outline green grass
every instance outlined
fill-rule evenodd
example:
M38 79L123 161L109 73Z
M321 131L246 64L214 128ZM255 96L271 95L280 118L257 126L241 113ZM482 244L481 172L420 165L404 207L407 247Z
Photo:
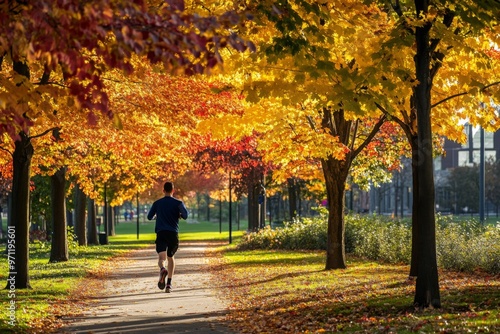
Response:
M325 253L315 251L237 251L226 245L221 263L213 266L214 273L218 275L223 294L230 297L231 308L228 318L235 330L253 333L288 333L295 332L312 333L333 332L356 333L457 333L500 332L500 282L499 277L477 273L470 274L447 271L440 271L440 285L442 308L419 310L412 307L415 281L408 279L409 266L382 264L348 256L348 269L325 271Z
M341 331L348 333L372 332L377 333L425 333L500 332L500 278L479 273L469 274L445 271L440 271L440 285L443 308L420 311L411 307L416 282L407 280L408 266L380 264L356 258L348 258L348 268L344 270L324 271L325 254L321 252L277 251L236 251L233 246L223 246L224 253L223 263L212 266L225 295L233 300L229 317L236 329L257 332L287 333L300 331L312 333ZM7 290L0 290L0 333L47 332L58 329L59 322L56 316L85 308L85 290L76 289L84 279L88 289L96 289L101 275L105 275L109 259L137 248L154 247L154 223L148 222L139 224L140 234L137 240L136 223L122 222L116 228L117 235L109 237L110 245L71 248L69 262L48 264L49 247L30 250L30 270L32 289L16 291L16 319L19 326L13 327L7 323L9 299ZM219 234L219 224L203 222L196 224L181 222L180 229L181 242L208 241L228 242L227 222L222 225L223 232ZM0 261L0 279L6 282L7 261ZM237 243L243 232L233 230L233 243Z
M179 233L180 241L187 241L191 242L196 241L229 241L228 222L223 222L220 227L218 223L209 222L189 223L185 221L181 221L179 225ZM117 225L116 230L116 235L126 236L132 238L137 238L137 222L122 222ZM148 222L144 223L140 222L139 227L139 239L150 238L154 241L154 222ZM239 231L233 226L232 237L232 242L236 243L237 241L243 234L242 230ZM121 239L113 239L117 241Z
M116 227L116 236L110 236L108 245L82 247L74 246L70 247L70 258L68 262L52 263L47 263L50 256L50 245L41 243L41 247L31 247L29 267L31 290L17 290L14 298L9 298L9 290L0 290L0 333L28 333L39 332L44 333L57 328L60 324L57 318L58 312L65 314L85 305L79 305L80 301L73 301L70 305L67 300L75 293L84 293L84 291L77 292L81 286L81 282L86 278L87 289L92 289L94 284L99 284L99 280L95 278L94 283L89 278L105 275L110 258L121 255L132 250L147 247L154 247L154 222L139 222L139 238L137 238L137 224L133 222L121 222ZM219 224L202 222L197 224L188 224L182 220L180 227L180 234L181 242L200 241L228 241L228 223L222 224L223 233L219 233ZM8 307L11 300L15 300L16 312L16 326L12 326L8 323L9 319ZM0 263L0 281L6 282L8 273L6 255ZM233 231L233 243L242 235L243 231ZM0 249L4 249L6 244L0 244Z
M485 217L484 225L496 225L499 221L500 223L500 217L492 216L488 217ZM471 216L469 215L463 214L465 215L454 215L453 218L456 221L469 221L471 218ZM479 223L479 217L477 214L472 217L472 218L478 221Z

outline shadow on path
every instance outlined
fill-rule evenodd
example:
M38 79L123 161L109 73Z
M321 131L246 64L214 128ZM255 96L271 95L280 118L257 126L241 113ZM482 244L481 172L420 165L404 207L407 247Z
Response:
M204 256L206 245L200 243L192 244L182 244L176 256L176 268L172 283L174 288L171 294L157 288L158 273L157 256L153 246L147 249L135 251L127 258L120 258L116 260L117 270L108 277L104 285L105 289L94 304L91 309L80 317L65 319L67 324L60 333L205 333L231 333L230 329L224 326L221 319L226 313L226 308L223 302L216 296L217 291L210 289L210 275L207 269L208 261Z

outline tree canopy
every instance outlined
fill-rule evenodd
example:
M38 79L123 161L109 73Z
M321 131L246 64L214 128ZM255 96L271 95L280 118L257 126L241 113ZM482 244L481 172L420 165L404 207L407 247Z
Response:
M152 186L161 177L179 177L194 170L221 175L232 173L238 193L256 199L268 173L274 182L284 182L295 177L323 181L328 200L329 218L326 269L344 268L344 204L348 176L364 187L386 178L390 171L398 168L401 155L412 157L414 197L413 213L415 273L418 277L415 302L422 306L440 306L435 259L433 155L439 151L442 136L463 142L462 121L478 124L490 132L499 128L500 79L498 71L500 59L500 8L498 0L452 2L446 1L400 1L382 2L289 0L249 2L189 1L170 0L160 3L144 1L43 1L32 3L18 1L2 2L0 10L0 130L12 155L15 201L24 203L15 223L28 227L26 216L32 158L35 173L53 175L63 167L74 183L93 199L98 199L104 186L113 193L112 204L119 204Z

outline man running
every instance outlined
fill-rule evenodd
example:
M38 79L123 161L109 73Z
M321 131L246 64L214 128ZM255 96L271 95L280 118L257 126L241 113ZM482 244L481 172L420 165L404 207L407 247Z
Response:
M175 267L174 255L178 249L179 243L178 233L179 229L179 218L187 219L188 215L187 209L182 201L172 197L174 190L174 186L172 182L166 182L163 189L164 197L154 202L147 216L148 220L152 220L156 216L155 230L156 234L156 250L158 254L158 265L160 268L160 275L158 283L158 289L164 289L168 293L172 292L172 287L171 283ZM167 268L165 268L165 261L167 261ZM165 282L165 277L168 280Z

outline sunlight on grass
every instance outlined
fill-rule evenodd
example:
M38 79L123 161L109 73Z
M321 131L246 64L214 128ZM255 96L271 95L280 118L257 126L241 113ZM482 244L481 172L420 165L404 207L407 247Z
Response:
M443 271L440 275L443 307L439 309L419 311L412 307L415 281L408 279L409 266L403 265L387 265L348 257L348 269L325 271L325 252L263 251L239 251L226 247L222 263L215 265L213 271L220 279L222 288L231 300L231 311L228 317L237 331L283 333L300 332L311 333L340 331L350 333L363 332L422 333L445 332L489 332L499 330L500 283L498 278L490 277L478 273L469 275Z
M8 312L0 312L0 333L20 333L37 331L43 333L55 330L61 325L57 315L77 312L84 304L80 299L68 303L68 298L75 294L84 295L86 289L99 290L100 279L94 279L106 274L112 257L123 255L132 250L147 247L154 247L155 234L154 229L154 222L139 223L139 238L137 238L137 223L123 222L116 226L116 235L108 237L109 245L81 247L71 247L69 262L49 263L50 251L50 244L41 244L30 250L29 272L32 289L26 290L16 290L15 302L17 326L8 325ZM181 242L202 241L228 241L227 223L223 232L219 234L219 224L209 223L188 224L181 221L180 228L180 234ZM8 294L8 290L0 290L0 306L3 310L7 310L11 299ZM7 260L0 261L0 280L6 281L8 273ZM233 241L242 235L243 231L233 231ZM82 286L83 279L86 279L86 286Z

